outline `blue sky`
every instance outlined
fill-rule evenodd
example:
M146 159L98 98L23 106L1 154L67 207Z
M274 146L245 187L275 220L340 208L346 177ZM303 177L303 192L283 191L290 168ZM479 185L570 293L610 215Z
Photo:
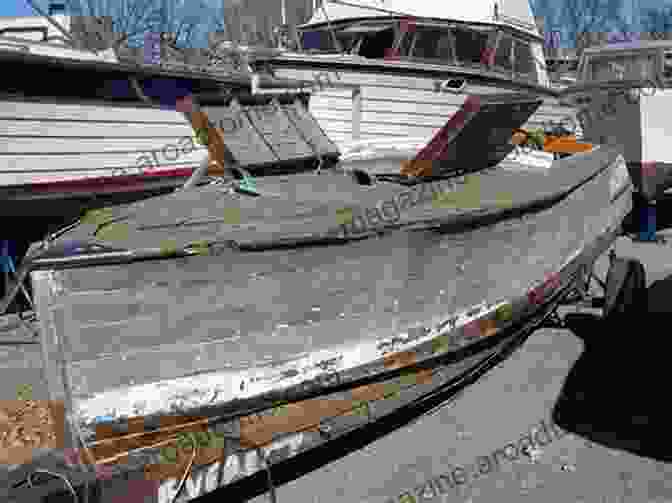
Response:
M0 3L0 16L26 16L33 15L34 12L25 0L2 0ZM46 7L46 2L37 0L36 4L40 7Z
M34 15L34 12L25 0L0 0L0 16L25 16ZM623 14L628 21L631 19L633 10L638 11L647 8L663 7L668 5L672 6L672 0L624 0L623 5ZM46 10L49 0L35 0L38 5Z

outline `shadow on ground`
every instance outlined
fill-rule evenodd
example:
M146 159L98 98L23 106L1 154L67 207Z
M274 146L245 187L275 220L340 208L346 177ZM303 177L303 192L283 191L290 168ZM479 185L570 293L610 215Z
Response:
M604 446L629 452L641 456L667 462L672 461L672 449L669 438L672 415L668 388L672 375L672 345L668 342L672 335L668 322L672 311L672 275L652 284L648 289L648 314L638 319L632 317L609 324L590 314L567 314L566 321L571 331L584 342L584 351L569 373L553 411L553 418L560 427Z

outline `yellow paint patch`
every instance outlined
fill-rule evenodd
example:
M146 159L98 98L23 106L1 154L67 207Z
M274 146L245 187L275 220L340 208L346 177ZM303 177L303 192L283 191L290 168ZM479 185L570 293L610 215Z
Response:
M495 312L495 317L498 322L503 323L510 321L512 319L513 313L512 305L509 302L498 307Z
M342 208L336 210L337 223L340 225L351 224L353 220L353 212L352 208Z
M353 401L353 406L351 414L355 415L364 416L368 416L369 413L368 408L369 406L368 401L360 400L356 400L358 401Z
M495 203L497 207L501 208L505 208L513 206L513 196L509 193L499 193L496 197Z
M108 208L100 208L102 209L89 210L84 213L81 219L81 223L88 224L101 225L106 223L114 217L112 209Z
M163 240L160 246L160 251L162 255L172 255L178 252L178 246L176 241L171 239L171 240Z
M207 146L209 142L209 134L207 128L196 128L195 131L195 135L194 137L196 142L202 145Z
M224 220L226 224L233 225L239 225L241 222L241 213L240 208L224 208Z
M400 393L401 387L399 383L385 383L385 392L384 397L385 399L394 398L398 398Z
M199 255L207 255L209 252L209 243L206 241L199 241L197 242L189 243L188 247L190 248Z
M449 340L448 335L442 335L432 340L432 353L444 353L448 351L449 347Z
M285 402L276 402L273 407L272 413L274 416L287 415L288 411L288 404Z
M96 234L96 238L107 241L121 241L128 240L129 238L130 229L128 224L118 222L102 226Z
M31 384L21 384L17 386L17 400L32 400L32 393L33 389Z
M438 208L448 208L471 209L479 208L481 205L480 182L477 176L470 175L465 178L465 184L461 190L450 192L442 192L434 195L432 203L433 207Z

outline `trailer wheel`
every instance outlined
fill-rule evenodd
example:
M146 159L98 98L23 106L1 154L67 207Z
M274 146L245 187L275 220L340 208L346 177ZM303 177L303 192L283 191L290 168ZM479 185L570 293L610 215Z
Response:
M645 316L648 306L645 269L640 261L630 258L618 258L614 257L611 261L606 280L605 302L603 308L603 320L608 321L620 320L626 317L638 317Z

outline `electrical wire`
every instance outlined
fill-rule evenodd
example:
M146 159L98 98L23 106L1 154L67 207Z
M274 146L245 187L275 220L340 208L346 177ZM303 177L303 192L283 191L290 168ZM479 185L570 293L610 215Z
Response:
M258 446L256 450L259 457L264 463L264 469L266 473L267 477L268 486L269 492L269 498L271 503L277 503L277 496L275 486L273 481L269 462L267 456L263 452L262 448Z
M186 483L186 480L191 472L196 457L197 451L197 444L195 439L193 435L189 435L188 438L191 440L191 444L193 449L191 458L185 469L176 492L172 500L172 503L175 503L180 495Z
M68 478L64 475L59 473L44 469L37 469L28 475L27 482L29 487L33 488L32 479L33 475L37 473L45 473L61 479L64 483L73 497L75 503L80 503L76 492L72 484Z

